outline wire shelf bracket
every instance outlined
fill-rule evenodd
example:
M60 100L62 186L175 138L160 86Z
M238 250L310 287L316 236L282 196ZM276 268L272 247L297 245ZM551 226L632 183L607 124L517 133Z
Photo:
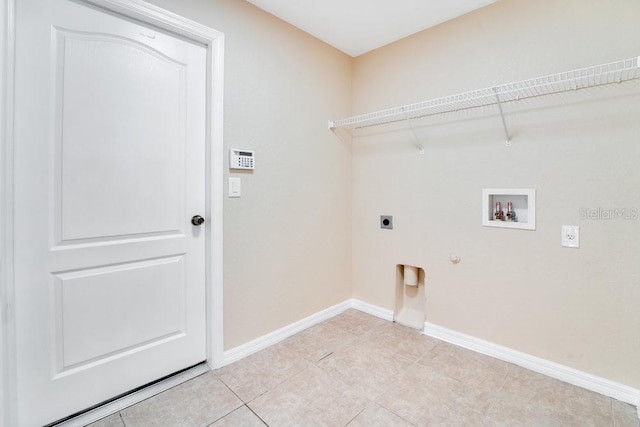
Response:
M449 96L341 119L328 121L328 128L337 134L338 129L350 131L397 122L407 122L411 132L421 153L424 153L424 148L411 121L435 115L488 106L497 105L505 136L506 146L511 146L511 140L503 108L504 103L542 96L640 79L640 56L632 58L594 66L559 73Z
M424 146L420 141L418 137L414 127L412 123L409 119L409 116L405 114L405 119L409 125L410 130L413 136L420 154L424 154L425 153Z
M505 135L505 146L510 147L511 145L511 141L509 132L507 126L502 105L499 94L496 88L493 88L495 95L496 101L499 111Z

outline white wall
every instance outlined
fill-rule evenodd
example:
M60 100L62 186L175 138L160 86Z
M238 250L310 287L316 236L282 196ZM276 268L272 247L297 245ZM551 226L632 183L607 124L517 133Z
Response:
M395 264L419 265L426 271L427 321L637 388L640 387L640 262L640 220L583 220L580 208L640 208L640 83L627 84L506 105L506 119L512 133L513 147L505 147L500 120L494 109L458 113L424 121L418 131L427 152L420 156L408 132L390 132L353 139L353 282L355 298L392 310L394 306ZM634 0L601 1L597 0L505 0L354 59L353 90L353 114L357 114L640 55L640 2ZM481 227L481 190L487 187L534 187L537 191L537 231L529 231ZM581 249L569 249L560 247L560 225L580 225ZM378 217L382 214L394 215L394 231L379 230ZM458 266L449 262L450 253L463 258Z
M351 227L350 146L337 140L327 129L327 119L350 114L351 58L244 1L236 0L152 0L154 4L225 33L225 147L256 150L256 167L253 173L225 172L225 181L230 175L242 178L242 198L224 200L224 332L225 349L230 349L343 301L351 297Z

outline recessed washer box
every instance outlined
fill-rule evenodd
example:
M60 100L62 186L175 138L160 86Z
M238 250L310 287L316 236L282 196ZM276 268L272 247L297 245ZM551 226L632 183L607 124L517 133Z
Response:
M489 227L496 227L531 230L535 230L536 226L535 189L529 188L489 188L482 190L482 225ZM508 203L512 203L512 208L515 213L515 221L510 221L506 220L508 208ZM505 219L503 220L496 219L495 215L496 209L496 203L500 203L501 209L504 213Z

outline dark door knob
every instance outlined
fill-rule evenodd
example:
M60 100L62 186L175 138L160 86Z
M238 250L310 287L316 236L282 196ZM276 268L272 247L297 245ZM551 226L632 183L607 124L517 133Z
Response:
M199 215L196 215L192 217L191 222L193 225L198 226L199 226L205 222L205 219Z

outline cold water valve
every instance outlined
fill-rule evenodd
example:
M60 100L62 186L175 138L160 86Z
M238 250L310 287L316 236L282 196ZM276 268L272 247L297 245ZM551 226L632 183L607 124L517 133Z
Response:
M516 214L512 206L512 202L508 202L508 204L506 216L506 220L509 221L516 221Z

